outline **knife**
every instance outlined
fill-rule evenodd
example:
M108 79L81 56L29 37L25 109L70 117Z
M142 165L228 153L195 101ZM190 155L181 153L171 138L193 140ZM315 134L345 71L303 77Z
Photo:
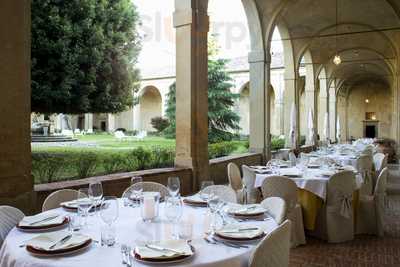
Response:
M72 238L72 234L70 234L64 237L60 240L56 242L48 248L51 249L52 249L59 245L61 245L65 244L68 240Z

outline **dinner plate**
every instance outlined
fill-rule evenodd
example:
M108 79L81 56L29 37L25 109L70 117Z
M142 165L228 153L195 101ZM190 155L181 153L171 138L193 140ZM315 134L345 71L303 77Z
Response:
M71 211L76 212L78 209L78 207L74 205L72 206L71 206L67 204L61 204L60 206L65 209L69 211ZM101 206L101 204L99 204L94 207L90 208L89 212L93 212L95 208L97 208Z
M233 237L229 237L219 234L216 232L215 234L214 232L214 237L221 240L231 241L240 242L247 242L256 241L261 239L266 236L266 234L265 232L259 233L261 234L252 238L245 238Z
M88 239L87 241L82 244L68 248L55 250L50 251L36 248L32 246L26 245L26 249L31 255L39 257L56 257L75 254L80 253L84 251L89 248L92 243L92 239Z
M190 246L193 253L192 255L184 255L173 257L168 258L164 259L148 259L150 258L145 259L141 259L139 255L135 253L134 249L133 251L132 249L131 254L134 258L137 261L144 264L157 265L171 264L183 262L193 258L195 254L195 249L191 244Z
M43 232L59 230L69 225L69 218L67 217L65 217L62 223L58 224L45 225L39 226L21 226L17 225L16 228L21 231L25 232L34 233L39 232Z
M313 169L319 169L321 166L317 164L308 164L308 168Z
M207 202L202 202L192 201L188 199L184 198L183 200L183 204L184 203L190 206L199 207L206 207L208 206Z

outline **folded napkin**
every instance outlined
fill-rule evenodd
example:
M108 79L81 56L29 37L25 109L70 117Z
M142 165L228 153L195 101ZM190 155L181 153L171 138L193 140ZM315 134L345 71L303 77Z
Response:
M32 216L26 216L20 221L19 226L22 227L36 227L45 226L49 225L62 224L65 218L58 213L53 212L55 211L51 211L49 212L45 212Z
M263 230L259 227L258 226L246 225L228 225L216 231L216 234L220 236L230 238L247 239L251 239L259 236L263 234Z
M193 254L193 252L190 246L186 240L166 240L155 243L147 244L140 245L135 247L135 254L139 255L143 259L163 259L174 258L180 256L189 256Z
M284 169L280 170L280 174L284 176L295 177L300 177L304 174L298 169L296 168L287 168L289 169Z
M27 246L31 246L38 249L48 251L64 249L81 245L90 240L90 237L80 234L72 234L72 237L67 240L66 242L60 243L62 239L71 234L62 230L57 232L48 233L39 235L27 241L26 244ZM59 243L56 246L52 247L55 243Z
M185 197L185 201L186 200L189 202L202 204L203 203L208 203L200 197L199 194L195 194L195 195Z
M266 212L267 210L260 205L256 204L258 205L253 204L255 205L234 205L229 207L227 211L228 213L238 215L250 215L262 213Z

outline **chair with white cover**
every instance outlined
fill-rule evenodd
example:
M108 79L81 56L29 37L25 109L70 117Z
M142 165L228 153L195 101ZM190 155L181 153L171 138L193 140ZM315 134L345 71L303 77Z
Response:
M374 187L375 187L377 180L380 175L380 174L384 168L386 168L388 164L387 160L388 156L382 153L375 153L373 157L373 162L374 166L375 174L373 177L373 183Z
M1 247L8 234L24 217L25 216L23 212L16 208L9 206L0 206L0 247Z
M384 236L383 222L385 205L386 193L386 189L388 173L388 169L386 166L381 172L378 178L374 193L372 196L361 196L359 202L359 208L357 214L357 226L356 230L357 234L375 234L379 236Z
M167 187L159 183L153 182L140 182L132 185L125 190L122 195L122 198L129 197L134 189L139 188L141 187L143 190L143 192L159 192L162 199L169 195L169 192Z
M353 209L352 198L356 185L354 172L350 171L343 171L333 175L329 180L327 186L327 196L323 206L318 213L316 224L316 228L312 234L317 236L322 239L326 240L330 243L336 243L349 241L354 239L354 232Z
M291 166L295 166L296 164L296 162L297 158L294 152L292 151L290 152L289 153L289 160L291 164Z
M279 226L265 237L256 247L250 256L248 267L286 267L289 265L290 245L291 222L288 219Z
M256 175L254 171L249 167L246 165L242 165L243 177L243 181L245 192L245 201L247 204L251 204L258 203L261 201L261 194L259 190L254 186L255 184Z
M361 154L361 155L357 160L357 171L361 174L363 181L360 191L360 195L372 195L373 189L373 163L372 156L368 154Z
M59 208L61 203L74 200L77 199L78 195L78 191L77 190L67 189L63 189L54 192L49 195L45 200L42 206L42 212L53 209L58 208Z
M237 203L237 197L235 192L231 187L224 185L212 185L207 187L202 190L202 193L209 194L214 194L212 195L218 196L219 199L223 201L233 203Z
M285 220L286 216L286 204L285 200L279 197L270 197L265 199L261 202L261 206L266 209L268 214L274 219L277 224L280 224Z
M230 162L227 167L228 177L230 187L236 192L237 198L239 203L244 203L244 196L245 198L244 191L244 187L239 167L234 163Z
M293 248L299 245L306 244L303 220L302 210L301 206L297 202L297 186L295 182L288 178L283 176L271 176L264 180L261 188L262 190L262 194L264 198L273 197L279 197L285 200L287 210L286 214L288 219L292 221L292 227L291 244Z

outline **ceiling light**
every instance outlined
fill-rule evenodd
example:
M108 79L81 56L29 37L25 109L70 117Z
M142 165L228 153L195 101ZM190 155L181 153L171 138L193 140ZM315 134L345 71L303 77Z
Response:
M336 65L340 65L342 61L340 55L335 55L334 60L333 58L333 63Z

